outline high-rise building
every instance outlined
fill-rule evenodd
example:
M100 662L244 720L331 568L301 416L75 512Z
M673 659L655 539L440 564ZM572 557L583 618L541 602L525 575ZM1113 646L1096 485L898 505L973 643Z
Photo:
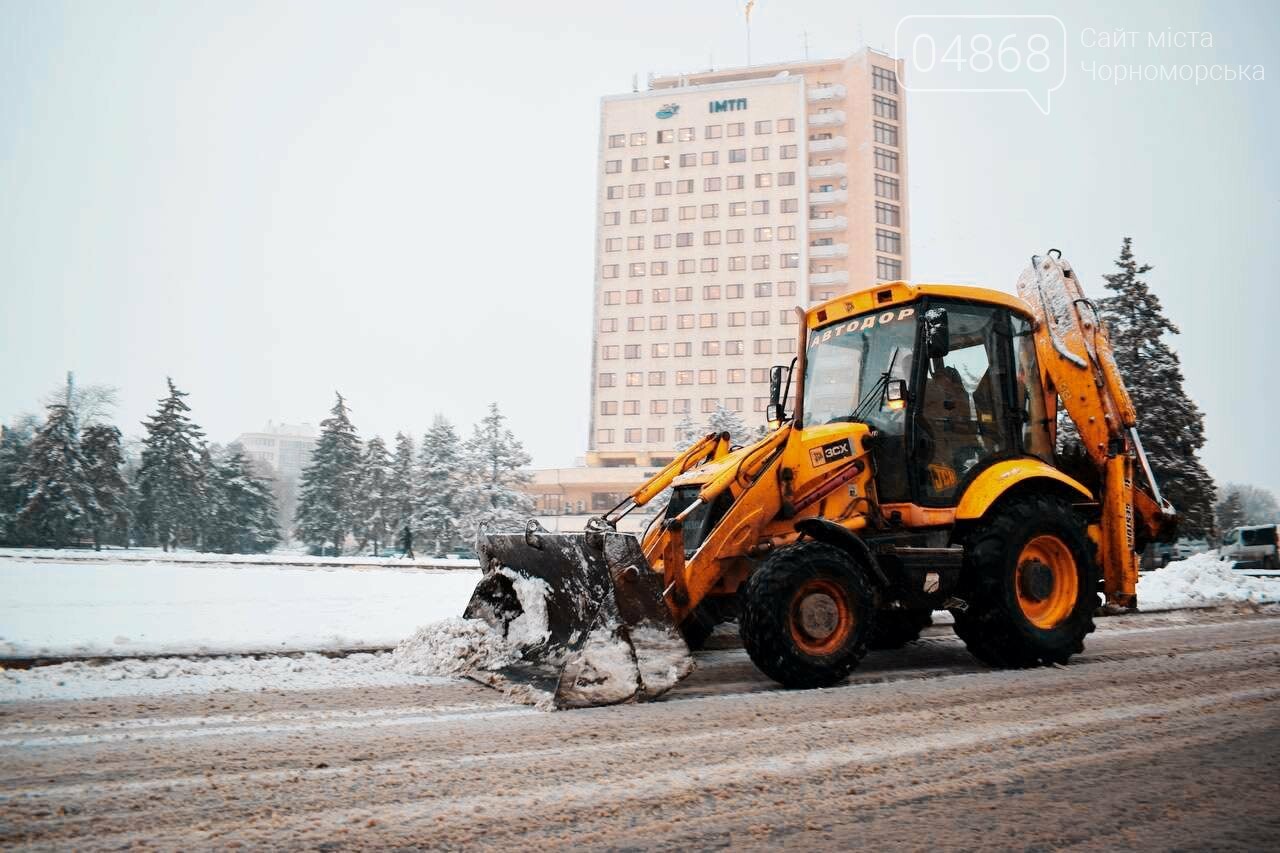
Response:
M844 59L800 62L653 78L648 91L604 97L601 108L591 409L588 466L658 466L674 456L680 423L704 424L718 406L741 413L748 423L762 422L768 393L768 367L793 359L799 340L796 306L909 275L905 109L901 62L868 48Z
M268 465L275 476L282 479L297 480L308 463L317 440L315 428L309 423L300 424L276 423L269 421L263 431L243 433L235 439L250 459Z

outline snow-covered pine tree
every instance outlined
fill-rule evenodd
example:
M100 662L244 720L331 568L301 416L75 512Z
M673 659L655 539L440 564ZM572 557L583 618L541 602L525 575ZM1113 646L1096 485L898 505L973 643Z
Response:
M95 499L96 506L91 513L89 524L94 540L95 551L104 543L128 546L129 514L129 486L124 477L123 470L124 461L121 432L116 426L96 423L86 427L80 439L87 481Z
M390 526L391 504L389 493L392 468L385 441L379 436L375 436L366 442L360 465L355 535L361 548L372 545L374 556L378 555L380 549L394 538L394 529Z
M467 541L474 541L481 527L490 532L514 532L522 529L534 510L533 500L518 488L530 481L530 475L522 469L530 463L531 458L509 428L496 403L492 403L485 418L475 426L472 438L465 445L468 479L465 494L462 532Z
M451 422L437 414L430 429L424 434L418 457L417 485L414 525L415 537L435 556L441 556L456 546L459 538L460 514L463 510L463 492L467 476L461 440Z
M707 423L706 433L715 432L715 433L730 432L731 445L744 445L751 440L749 429L740 415L718 404Z
M393 541L399 541L406 527L412 528L417 487L417 475L415 461L415 446L411 436L402 432L397 432L395 439L395 447L387 489L388 509L387 517L389 528L393 535Z
M240 445L232 444L223 452L212 456L212 465L206 480L208 514L205 530L205 546L210 550L222 553L263 553L272 549L281 540L275 519L277 511L271 484L257 475Z
M1161 490L1181 515L1180 530L1185 536L1206 536L1213 527L1214 482L1196 454L1205 444L1203 414L1183 388L1184 379L1177 353L1164 341L1165 334L1178 335L1179 329L1165 316L1160 300L1141 277L1154 267L1136 262L1132 249L1132 238L1125 237L1116 265L1120 271L1104 276L1107 288L1114 294L1098 301L1100 315L1106 324L1118 366L1132 397L1144 446Z
M159 401L158 411L145 422L146 436L143 440L142 462L138 477L139 498L136 513L138 526L166 550L177 545L184 534L193 542L200 524L203 500L200 458L203 433L187 414L191 410L184 399L188 394L179 390L170 377L167 381L169 394Z
M330 542L336 554L340 553L348 534L352 532L356 517L361 445L355 428L349 419L349 410L340 392L327 420L320 422L321 431L309 464L303 473L296 518L296 531L299 538L317 552L322 552Z
M21 473L29 452L30 445L39 427L38 421L34 415L23 415L10 425L0 425L0 545L20 545L24 542L17 528L17 515L25 503L29 488Z
M19 477L27 486L26 500L17 515L17 523L30 540L61 548L89 529L91 518L97 507L85 473L78 426L73 411L64 404L50 404L46 420L34 437Z
M699 428L687 412L674 427L674 436L676 440L675 448L677 452L682 452L692 446L704 433L699 432Z

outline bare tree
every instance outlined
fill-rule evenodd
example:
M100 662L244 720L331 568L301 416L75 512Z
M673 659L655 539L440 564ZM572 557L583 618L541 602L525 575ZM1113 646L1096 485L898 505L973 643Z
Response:
M78 385L75 381L73 371L67 371L65 383L51 390L44 399L44 406L57 405L65 406L75 418L80 427L108 421L118 403L118 389L114 386L99 384Z

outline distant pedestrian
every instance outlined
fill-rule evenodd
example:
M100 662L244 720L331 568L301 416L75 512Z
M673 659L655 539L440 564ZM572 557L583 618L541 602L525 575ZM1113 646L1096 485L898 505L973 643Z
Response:
M415 559L413 548L413 540L410 526L406 524L401 535L401 546L404 556L409 559Z

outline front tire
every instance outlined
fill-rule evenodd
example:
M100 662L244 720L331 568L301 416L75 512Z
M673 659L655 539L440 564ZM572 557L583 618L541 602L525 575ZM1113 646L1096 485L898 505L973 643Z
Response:
M1098 605L1098 571L1085 524L1067 501L1043 494L1013 499L996 510L984 526L974 532L966 542L965 569L970 590L968 610L955 612L955 631L975 657L989 666L1019 668L1048 664L1065 664L1072 655L1083 651L1083 639L1094 630L1093 614Z
M803 542L773 551L753 573L746 586L739 622L741 640L753 663L769 677L789 688L809 688L830 686L844 679L865 655L876 617L876 593L864 570L843 551L826 543Z

